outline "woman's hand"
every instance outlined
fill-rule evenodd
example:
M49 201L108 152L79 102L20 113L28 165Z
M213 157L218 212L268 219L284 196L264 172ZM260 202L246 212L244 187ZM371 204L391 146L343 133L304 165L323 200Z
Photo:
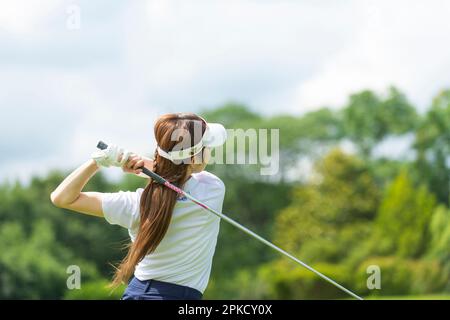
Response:
M125 164L122 168L124 172L128 173L132 173L137 175L142 176L142 167L145 167L150 170L153 170L153 160L139 156L139 155L132 153Z

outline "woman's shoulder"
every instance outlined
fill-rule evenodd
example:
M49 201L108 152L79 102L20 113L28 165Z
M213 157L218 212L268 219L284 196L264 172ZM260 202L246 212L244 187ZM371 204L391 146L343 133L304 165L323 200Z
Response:
M192 177L201 184L205 184L210 186L211 187L216 187L224 190L225 186L223 182L220 178L213 174L205 170L198 173L192 174Z

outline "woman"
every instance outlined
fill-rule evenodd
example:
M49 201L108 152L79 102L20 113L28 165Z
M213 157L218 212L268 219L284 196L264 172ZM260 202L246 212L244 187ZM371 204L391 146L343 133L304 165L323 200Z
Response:
M56 206L91 215L103 217L111 224L116 224L128 229L131 241L127 255L117 268L113 281L114 285L129 282L122 299L201 299L208 282L219 229L219 218L184 198L179 198L175 192L155 182L150 180L145 189L114 193L82 192L85 185L100 167L119 166L126 172L141 175L143 165L181 188L214 209L221 211L226 188L220 179L204 170L210 157L210 148L222 145L226 139L226 130L221 124L209 124L196 114L166 114L157 120L154 129L157 146L154 160L149 160L112 145L105 150L93 153L92 158L69 175L51 194L51 200Z

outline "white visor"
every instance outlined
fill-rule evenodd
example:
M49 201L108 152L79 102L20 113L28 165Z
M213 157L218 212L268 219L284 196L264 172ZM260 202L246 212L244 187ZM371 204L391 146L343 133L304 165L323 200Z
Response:
M206 130L200 142L193 146L189 148L181 150L171 151L167 152L158 146L157 150L159 155L173 162L188 159L202 151L203 147L207 147L211 148L218 147L224 144L227 138L227 132L224 126L218 123L207 123Z
M223 125L218 123L207 123L207 127L202 139L203 145L210 148L222 146L225 142L227 138L227 132Z

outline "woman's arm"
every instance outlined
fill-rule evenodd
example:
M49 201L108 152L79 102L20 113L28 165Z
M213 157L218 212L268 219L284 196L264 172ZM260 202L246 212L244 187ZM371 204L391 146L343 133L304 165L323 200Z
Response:
M51 193L51 201L55 206L75 211L86 214L103 217L102 202L102 193L98 192L82 192L83 188L99 169L99 167L95 160L89 160L74 171ZM151 170L153 169L153 161L134 154L130 154L127 161L124 164L122 168L124 172L131 173L141 176L142 174L142 167L145 166Z
M97 192L82 192L82 190L87 183L95 173L100 169L94 160L89 160L74 171L51 193L51 201L55 206L91 215L102 217L103 215L101 193Z

